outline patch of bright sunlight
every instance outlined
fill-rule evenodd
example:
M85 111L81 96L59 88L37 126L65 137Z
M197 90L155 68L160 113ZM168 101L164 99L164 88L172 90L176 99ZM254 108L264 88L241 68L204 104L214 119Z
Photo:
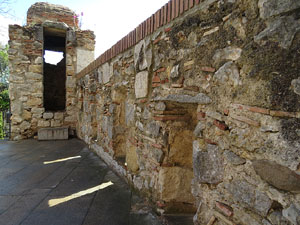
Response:
M44 165L56 163L67 161L69 160L81 158L81 156L73 156L75 157L62 158L64 159L59 159L52 161L46 161L43 163Z
M64 58L63 53L64 52L57 52L53 51L45 50L44 58L46 63L53 64L51 65L56 65Z
M49 207L53 207L58 205L69 201L86 195L93 193L102 189L104 189L114 184L110 181L106 183L104 183L102 184L86 190L82 191L79 192L66 197L54 199L49 200L48 203Z

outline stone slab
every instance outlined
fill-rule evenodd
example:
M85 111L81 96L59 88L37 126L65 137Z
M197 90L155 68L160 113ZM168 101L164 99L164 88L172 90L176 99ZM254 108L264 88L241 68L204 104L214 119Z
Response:
M62 127L64 128L42 128L38 130L38 140L67 140L69 136L68 132L68 128L66 127Z

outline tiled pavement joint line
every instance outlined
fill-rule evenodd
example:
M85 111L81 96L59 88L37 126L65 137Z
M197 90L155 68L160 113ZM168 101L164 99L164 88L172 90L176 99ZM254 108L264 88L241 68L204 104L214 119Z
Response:
M82 225L84 224L90 210L93 204L98 192L100 191L96 191L94 194L92 201L91 201L86 213L81 224ZM104 174L102 181L100 182L102 183L105 178L105 177L107 174L108 170L106 170L105 172L105 176Z
M51 189L47 195L45 195L45 197L34 207L33 208L27 215L20 223L21 224L25 221L38 206L46 199L55 188ZM78 166L74 166L70 172L62 179L61 180L58 184L57 186L67 178ZM17 201L11 205L5 210L0 214L1 215L7 211L16 204L18 203ZM29 190L26 192L22 195L21 195L19 200L23 197L27 195L28 191L29 192L31 191ZM33 188L31 190L36 188L42 181L46 179L46 178L44 179L40 182ZM53 173L51 173L52 175L55 171L55 169ZM46 188L42 188L40 189L44 189ZM61 166L62 167L64 164ZM19 196L18 194L17 196Z
M45 197L41 199L41 201L34 207L30 211L19 224L20 225L30 216L32 212L34 212L35 209L39 207L42 202L46 199L55 188L54 188L50 190L46 196L45 194ZM58 184L57 186L59 186L59 184L61 184L75 169L79 166L74 166L74 168L72 168L72 170L62 179L61 180ZM64 165L63 163L62 167Z
M54 174L56 171L64 166L65 166L66 162L63 163L46 177L40 181L37 185L38 186L40 184L50 176ZM78 165L74 165L74 166L70 172L71 173L69 173L62 179L61 180L57 185L57 186L67 177L79 166L80 162L79 161ZM87 155L83 157L82 156L82 161L88 157L88 155ZM80 153L83 149L82 149L77 152L76 153L76 154ZM54 188L49 192L51 193Z

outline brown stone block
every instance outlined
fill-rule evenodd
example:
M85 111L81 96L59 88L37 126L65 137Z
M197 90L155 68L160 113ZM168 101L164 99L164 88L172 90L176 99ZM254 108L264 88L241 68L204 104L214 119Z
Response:
M223 203L217 201L216 203L216 207L225 215L229 217L233 215L233 211L231 207Z
M202 120L205 119L206 115L206 113L202 112L198 112L197 114L197 118L198 120Z
M171 87L174 88L182 88L183 86L183 84L172 84Z
M247 123L247 124L258 127L260 126L260 123L254 120L248 118L244 116L235 115L231 113L230 112L230 117L241 122Z
M170 32L172 29L172 27L167 27L169 28L165 28L164 32L165 30L165 34L166 33Z
M204 66L200 68L202 69L200 70L207 72L211 72L213 73L217 70L215 68L211 67Z
M219 120L214 120L214 125L220 129L224 131L227 130L228 130L228 126L224 123L226 122L217 121Z
M296 117L296 113L294 112L277 111L275 111L271 110L270 113L271 116L278 117L289 117L293 118Z
M190 120L190 117L189 116L173 115L163 115L159 116L154 116L153 119L157 121L170 121L168 120L173 121L186 121Z

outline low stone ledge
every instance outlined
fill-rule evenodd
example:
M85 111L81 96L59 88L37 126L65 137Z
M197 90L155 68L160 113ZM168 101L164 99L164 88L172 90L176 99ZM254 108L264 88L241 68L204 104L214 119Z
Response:
M38 140L67 140L69 136L68 129L67 127L64 127L60 128L40 128L38 131Z

